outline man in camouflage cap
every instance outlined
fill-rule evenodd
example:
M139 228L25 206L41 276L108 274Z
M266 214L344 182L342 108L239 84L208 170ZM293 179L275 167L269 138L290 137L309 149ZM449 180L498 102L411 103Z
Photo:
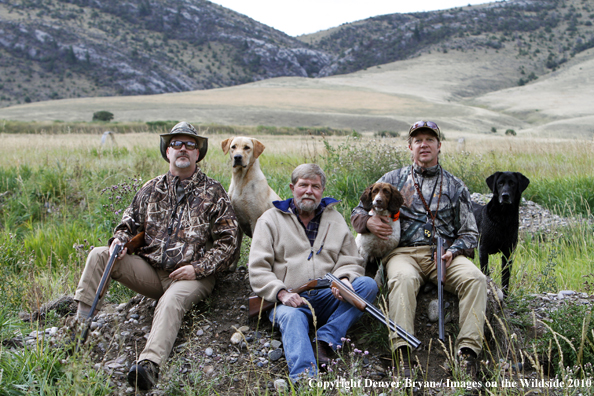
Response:
M472 209L469 191L462 181L443 169L438 161L440 152L442 135L437 125L430 121L420 121L413 124L409 131L409 148L412 153L413 165L386 173L378 181L390 183L402 193L404 202L400 215L402 233L399 246L383 258L389 290L389 314L391 319L410 333L414 333L414 319L416 307L416 296L421 285L428 281L437 283L437 272L434 258L435 234L447 240L447 249L442 258L446 266L445 290L459 296L460 330L456 343L459 359L465 364L470 374L476 374L476 359L482 348L482 344L487 295L486 276L464 255L473 253L478 241L478 232ZM360 204L352 211L351 222L357 233L371 233L385 240L393 232L388 218L371 217ZM403 375L411 377L411 354L406 342L394 333L392 340L393 347L403 361Z
M228 269L238 253L238 224L232 207L224 189L220 183L206 176L197 165L207 153L207 138L200 136L191 124L180 122L169 133L161 135L161 154L169 164L169 172L150 180L139 190L129 207L124 211L121 222L116 228L108 247L95 248L90 252L74 298L78 303L78 316L87 317L105 267L116 244L124 244L143 230L145 246L135 255L127 255L125 248L119 255L110 277L139 293L157 300L152 327L145 347L128 374L130 384L142 390L148 390L157 382L160 365L168 358L185 314L192 306L210 294L215 286L215 273Z

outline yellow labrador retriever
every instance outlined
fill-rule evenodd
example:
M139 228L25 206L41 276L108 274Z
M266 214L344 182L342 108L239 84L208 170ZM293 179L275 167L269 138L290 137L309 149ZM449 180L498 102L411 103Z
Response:
M242 230L247 235L251 238L257 220L263 212L272 207L272 201L281 199L269 186L265 176L261 170L258 158L264 150L265 146L257 139L246 137L235 137L224 140L221 144L224 154L229 153L232 162L233 172L228 194Z

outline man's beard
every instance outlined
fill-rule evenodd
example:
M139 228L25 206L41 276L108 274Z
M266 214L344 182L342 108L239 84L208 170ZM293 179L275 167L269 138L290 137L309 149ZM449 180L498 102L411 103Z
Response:
M316 201L314 197L306 196L302 196L300 200L295 202L295 204L300 211L305 212L312 212L316 210L320 203ZM314 200L313 202L309 200L303 202L304 197L305 198L309 198Z
M187 168L191 166L191 163L188 157L182 156L175 159L175 166L178 168L183 169ZM185 162L184 160L185 158Z

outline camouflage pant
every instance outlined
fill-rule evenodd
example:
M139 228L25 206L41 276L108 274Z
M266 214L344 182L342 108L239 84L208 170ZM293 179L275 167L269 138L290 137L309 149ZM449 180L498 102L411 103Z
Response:
M140 257L133 255L126 255L121 260L117 260L110 278L143 295L158 300L154 315L152 326L146 345L138 360L151 360L159 365L168 358L178 333L184 315L193 305L206 297L212 292L215 282L214 275L198 280L174 281L169 278L169 273L161 270L156 270ZM99 247L92 250L89 255L82 275L78 285L74 299L91 306L106 265L109 259L109 252L107 247Z

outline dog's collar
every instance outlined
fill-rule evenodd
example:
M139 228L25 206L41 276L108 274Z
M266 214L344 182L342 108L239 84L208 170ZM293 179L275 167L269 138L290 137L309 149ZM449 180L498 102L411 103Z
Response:
M398 212L389 216L392 220L394 222L399 220L400 212L399 210ZM368 213L372 216L376 213L375 212L373 209Z

